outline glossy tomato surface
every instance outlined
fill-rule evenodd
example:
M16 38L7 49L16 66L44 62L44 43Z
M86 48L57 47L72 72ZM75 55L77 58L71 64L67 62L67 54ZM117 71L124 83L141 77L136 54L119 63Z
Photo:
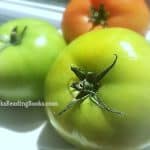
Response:
M54 107L48 107L46 108L50 121L55 129L67 140L78 147L86 149L109 150L124 150L142 149L142 146L148 142L150 138L150 95L149 97L150 89L150 45L145 41L143 37L136 33L127 29L119 28L108 28L90 32L73 41L58 58L50 70L46 80L45 93L45 98L46 102L56 102L59 104ZM103 78L98 83L97 81L98 88L93 90L88 84L94 80L85 79L82 71L88 72L88 74L96 73L100 73L113 63L116 60L115 64ZM101 100L100 104L108 105L110 109L106 109L106 107L98 107L93 101L94 93ZM75 73L71 69L71 65L80 69L81 78L79 79ZM80 95L81 98L86 93L86 87L90 91L88 96L86 96L79 100L79 91L85 93ZM86 80L90 81L85 85L81 84ZM71 107L64 111L65 106ZM117 113L112 110L116 110L122 113ZM73 105L68 106L69 102ZM78 84L80 80L83 81ZM72 88L74 85L74 91Z
M85 33L94 29L108 27L122 27L131 29L142 34L144 34L147 29L149 28L150 22L150 12L145 0L115 0L117 1L111 0L71 0L68 5L64 13L62 23L62 28L65 39L69 42L73 40L80 35Z
M17 19L19 20L10 21L0 27L0 95L1 99L8 100L35 100L39 99L43 97L43 86L44 80L49 68L55 59L58 54L62 51L65 46L65 43L63 39L59 34L56 29L47 22L41 20L31 19Z

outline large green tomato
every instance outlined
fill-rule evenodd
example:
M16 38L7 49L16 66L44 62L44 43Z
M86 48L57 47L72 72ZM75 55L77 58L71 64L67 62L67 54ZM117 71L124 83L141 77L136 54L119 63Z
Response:
M65 43L61 35L59 35L58 31L48 23L44 21L40 20L32 19L20 19L18 20L10 21L0 27L0 98L6 100L35 100L40 99L43 95L43 86L44 80L49 68L55 59L58 54L62 51L65 46Z
M56 130L66 139L78 147L93 150L93 149L102 150L124 150L142 149L150 139L150 90L150 46L141 36L134 32L126 29L118 28L110 28L101 30L93 31L82 36L70 44L58 58L50 70L46 81L45 94L45 98L46 102L57 102L58 105L54 107L46 107L46 108L50 121Z

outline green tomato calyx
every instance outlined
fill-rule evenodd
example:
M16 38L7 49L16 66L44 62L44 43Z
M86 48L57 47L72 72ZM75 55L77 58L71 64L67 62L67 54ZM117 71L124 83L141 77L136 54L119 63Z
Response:
M23 39L27 29L27 26L25 26L21 32L21 33L18 32L18 28L16 25L12 30L10 34L8 39L7 39L2 36L0 36L0 42L2 42L3 43L1 47L0 46L0 51L1 51L8 47L12 45L17 46L15 45L20 45Z
M94 24L95 25L99 25L99 24L103 26L106 26L107 25L107 21L109 16L109 13L105 8L104 4L100 4L99 8L98 9L98 10L93 7L91 8L90 15L90 22L91 20Z
M102 101L100 97L98 97L97 93L99 88L101 87L101 83L100 82L108 73L114 66L116 63L118 58L116 54L115 53L115 58L112 64L110 65L104 70L101 73L89 72L84 71L79 68L75 67L71 67L71 71L78 77L79 81L75 82L72 83L71 86L74 90L78 92L78 93L74 100L71 101L63 110L58 113L58 115L62 115L65 112L73 107L76 103L86 100L86 98L88 98L95 104L102 109L107 111L110 112L118 114L122 114L123 113L115 110L114 110L107 105Z
M13 28L10 35L10 43L13 45L17 45L21 44L22 41L24 36L27 29L27 26L25 26L21 32L22 33L18 33L18 27L17 26Z

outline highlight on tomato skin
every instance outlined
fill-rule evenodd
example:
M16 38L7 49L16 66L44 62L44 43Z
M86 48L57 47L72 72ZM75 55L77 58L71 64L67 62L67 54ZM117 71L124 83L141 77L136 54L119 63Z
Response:
M147 4L145 0L121 0L117 1L111 0L71 0L65 10L62 21L62 30L65 38L67 42L70 42L79 36L94 29L97 29L107 27L121 27L130 29L144 35L144 33L148 30L150 23L150 11Z

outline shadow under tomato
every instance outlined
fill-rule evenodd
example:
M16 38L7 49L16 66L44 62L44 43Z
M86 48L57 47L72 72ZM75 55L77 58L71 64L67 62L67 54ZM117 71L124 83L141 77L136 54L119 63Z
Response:
M0 127L5 127L3 128L9 129L14 131L23 132L30 131L36 128L42 124L47 118L46 117L45 112L43 107L31 107L27 108L19 107L0 107Z
M75 148L73 148L73 146L69 144L62 138L61 138L59 134L55 131L50 123L47 123L45 127L43 129L39 137L38 142L38 150L75 150Z

